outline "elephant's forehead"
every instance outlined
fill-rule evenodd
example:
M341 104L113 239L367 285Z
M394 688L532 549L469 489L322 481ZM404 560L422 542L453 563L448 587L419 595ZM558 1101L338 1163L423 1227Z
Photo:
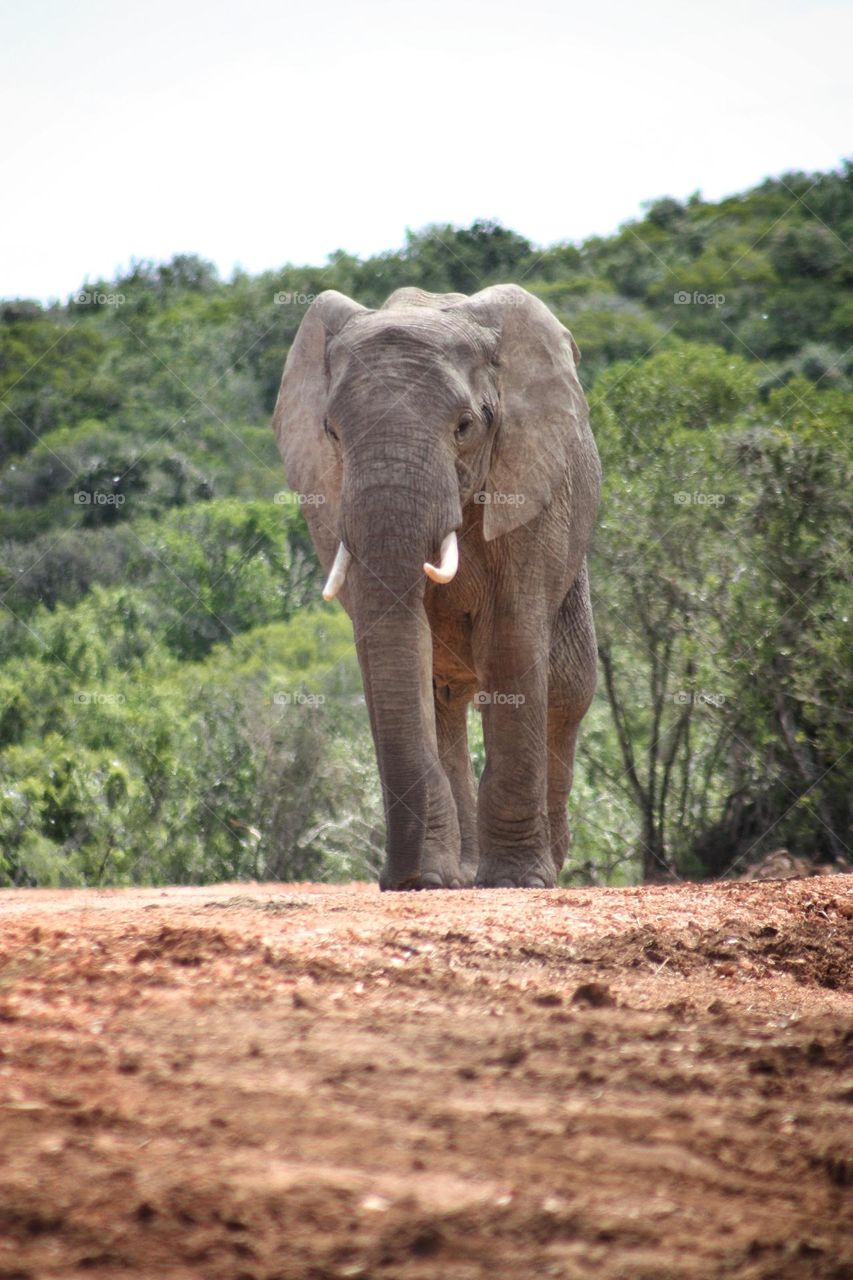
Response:
M408 356L422 356L426 361L443 356L460 362L488 358L492 352L494 336L469 318L448 312L436 313L424 307L375 312L353 318L334 342L333 359L348 351L362 360L382 359L404 353Z

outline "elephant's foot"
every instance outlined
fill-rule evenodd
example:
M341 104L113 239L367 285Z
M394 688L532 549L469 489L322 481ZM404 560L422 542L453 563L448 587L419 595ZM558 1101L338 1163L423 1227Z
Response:
M392 861L388 859L380 876L379 885L381 890L401 891L441 889L461 889L464 883L458 863L447 854L440 858L430 851L422 855L421 864L416 874L395 874Z
M429 872L400 881L395 882L383 871L379 881L379 886L382 891L393 891L397 892L442 889L458 889L463 887L462 881L457 877L453 877L446 881L441 878L438 874Z
M481 858L475 882L476 888L532 888L541 889L556 887L556 880L553 862L548 858L536 855L532 858L519 855L508 856L504 853L490 857Z
M478 869L478 860L467 860L463 859L460 868L460 887L465 888L470 888L474 887L476 882Z
M459 889L463 887L465 880L461 866L458 833L455 838L446 838L443 831L429 832L426 836L415 867L411 857L399 858L396 851L386 850L385 864L379 882L381 890L400 891L435 889Z
M554 888L556 883L552 880L548 883L539 875L528 875L517 880L506 877L495 880L490 880L477 879L474 887L479 889L492 888L534 888L539 889Z

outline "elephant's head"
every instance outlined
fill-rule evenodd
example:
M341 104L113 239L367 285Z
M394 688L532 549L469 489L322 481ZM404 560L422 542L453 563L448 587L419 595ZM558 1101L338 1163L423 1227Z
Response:
M301 495L314 542L329 575L326 598L340 591L354 623L385 793L389 830L389 857L416 869L419 839L432 792L443 783L436 773L435 730L432 721L431 642L422 601L428 576L441 583L453 577L463 508L482 492L483 535L488 542L534 520L564 482L578 433L586 428L586 404L574 369L579 354L570 335L543 303L519 287L503 284L474 295L431 295L415 289L398 290L381 309L372 312L334 290L318 295L305 316L286 362L274 422L289 484Z

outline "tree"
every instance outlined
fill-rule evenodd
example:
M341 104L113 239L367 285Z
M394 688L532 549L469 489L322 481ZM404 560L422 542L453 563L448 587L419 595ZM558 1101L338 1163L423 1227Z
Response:
M615 366L597 382L592 406L605 472L603 508L595 546L592 577L602 674L622 760L621 788L639 813L639 852L644 878L651 879L690 869L690 832L715 802L714 779L704 768L719 753L726 730L718 710L725 704L726 688L712 658L720 639L716 617L737 564L724 534L727 494L718 477L717 436L720 426L755 395L756 379L744 360L733 360L715 348L682 344L634 366Z

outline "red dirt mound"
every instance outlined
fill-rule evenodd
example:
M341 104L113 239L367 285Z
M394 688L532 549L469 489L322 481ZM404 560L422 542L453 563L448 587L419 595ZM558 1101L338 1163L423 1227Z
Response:
M853 895L845 876L818 879L619 890L506 891L381 895L372 886L248 886L140 891L0 892L0 1280L65 1280L69 1277L276 1280L360 1277L382 1280L529 1280L537 1276L612 1280L838 1280L853 1275L850 1214Z

